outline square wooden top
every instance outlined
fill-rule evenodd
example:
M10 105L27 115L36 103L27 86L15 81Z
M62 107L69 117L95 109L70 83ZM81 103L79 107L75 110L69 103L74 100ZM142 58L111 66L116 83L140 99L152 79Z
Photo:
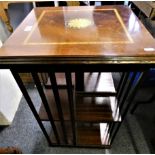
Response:
M37 8L33 9L29 15L25 19L10 37L3 46L0 50L0 59L11 59L15 61L18 58L22 58L22 61L29 62L29 58L39 59L44 57L45 58L55 58L55 60L58 58L88 58L92 60L97 58L102 59L110 58L110 60L118 60L122 61L135 59L141 60L145 60L151 62L155 61L155 41L149 33L133 13L127 6L112 6L92 7L61 7L41 8Z

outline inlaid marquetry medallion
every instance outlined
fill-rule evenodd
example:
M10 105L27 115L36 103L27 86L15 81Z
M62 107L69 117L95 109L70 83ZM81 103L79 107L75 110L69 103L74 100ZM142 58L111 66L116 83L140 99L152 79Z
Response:
M76 19L71 19L69 20L67 25L68 25L69 28L79 29L86 28L91 25L92 25L92 24L91 20L90 20L86 18L74 18Z

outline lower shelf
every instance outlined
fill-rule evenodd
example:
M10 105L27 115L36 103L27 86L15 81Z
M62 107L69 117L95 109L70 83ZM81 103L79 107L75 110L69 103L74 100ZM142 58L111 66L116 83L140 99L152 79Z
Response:
M76 95L75 116L76 121L81 122L81 121L94 122L98 123L99 122L106 122L121 121L121 118L119 114L119 108L117 108L117 101L115 97L108 97L110 98L104 97L85 97L77 95ZM61 89L60 88L59 93L61 97L60 100L63 113L63 117L65 121L67 121L71 120L70 115L70 114L67 91L65 89ZM60 120L58 114L58 112L53 94L51 89L46 89L45 94L46 94L50 109L52 114L55 121L59 121ZM41 120L46 121L48 121L49 120L43 105L41 105L39 113Z
M108 125L105 123L92 124L88 123L77 123L76 126L76 132L75 130L76 136L76 144L75 146L84 147L99 147L110 148L109 139L108 129ZM65 144L63 140L63 134L62 129L60 123L61 122L57 122L59 121L55 122L57 130L59 134L60 141L60 145L66 145L73 146L73 137L71 125L69 122L65 122L65 125L67 133L67 138L68 144ZM52 138L52 142L56 145L56 140L54 135L52 131L51 138Z
M121 118L119 112L119 107L117 107L117 99L114 97L86 97L78 95L76 95L76 115L77 121L92 122L100 123L101 122L113 122L113 121L117 122L121 121Z
M110 137L108 131L109 126L108 123L111 122L117 122L121 121L119 113L119 109L117 105L117 99L113 96L106 97L100 96L95 96L96 94L92 96L85 96L80 94L83 94L91 92L93 93L95 92L100 93L104 90L99 89L103 86L105 86L104 89L110 92L115 92L111 75L107 74L101 74L95 73L93 74L85 74L85 92L76 92L74 91L75 87L72 87L74 92L73 97L74 103L73 103L75 118L75 130L74 132L77 138L73 139L73 130L72 130L70 109L68 98L67 90L65 85L66 85L63 74L59 74L57 79L57 83L59 84L58 90L63 114L63 118L66 130L67 144L65 143L64 136L59 116L58 111L53 93L51 84L49 83L50 89L45 89L45 93L48 101L50 110L52 114L60 140L60 144L57 143L54 133L52 131L50 136L52 140L53 146L62 146L89 147L93 147L110 148ZM43 105L42 105L39 112L40 118L44 121L49 121L49 120ZM73 78L72 82L73 86L75 78ZM101 84L105 80L106 85ZM75 142L76 144L72 143Z
M69 121L65 121L65 122L64 125L65 123L65 127L67 134L66 132L67 138L67 140L68 144L65 144L63 137L63 131L61 125L62 124L58 121L54 122L59 136L60 144L61 145L73 145L73 136L72 132L71 123ZM52 142L52 143L57 144L56 138L53 131L51 131L50 135Z
M109 138L108 131L108 125L105 123L100 123L98 124L83 124L77 127L77 145L88 146L107 146L107 147L111 145L108 142Z

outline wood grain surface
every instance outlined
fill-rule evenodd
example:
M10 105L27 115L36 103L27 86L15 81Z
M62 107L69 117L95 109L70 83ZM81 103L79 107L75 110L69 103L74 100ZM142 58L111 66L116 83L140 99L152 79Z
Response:
M148 63L155 63L155 41L146 29L141 23L130 9L126 6L105 6L97 7L87 6L81 7L65 7L43 8L37 8L33 9L30 13L16 30L10 37L3 46L0 50L0 55L1 63L5 64L9 62L15 63L15 61L21 63L29 63L33 64L33 62L37 61L41 63L45 63L49 60L59 60L61 57L63 60L78 58L84 58L85 60L88 58L92 61L97 58L101 58L101 63L107 59L113 63L117 63L116 61L121 61L118 63L123 63L125 61L129 63L134 60L137 63L141 63L145 61ZM70 19L77 19L79 18L89 19L92 23L91 25L86 28L78 29L69 28L67 24ZM55 62L60 64L60 61ZM19 58L22 59L19 62Z

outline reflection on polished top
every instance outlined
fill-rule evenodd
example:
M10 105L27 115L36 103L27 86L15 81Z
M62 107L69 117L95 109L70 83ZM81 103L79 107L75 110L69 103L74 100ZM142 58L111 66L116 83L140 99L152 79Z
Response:
M155 57L155 41L149 33L133 13L127 6L112 6L92 7L63 7L41 8L36 8L31 12L17 29L11 36L0 50L0 57L10 56L10 58L14 56L19 57L25 57L25 58L33 56L34 57L84 57L105 57L131 57L145 57L150 56ZM71 24L69 27L69 23Z
M91 8L86 8L88 9L83 8L77 9L65 8L61 10L44 10L39 17L38 21L34 26L32 30L26 38L24 44L27 45L34 45L38 44L43 45L50 45L54 44L57 45L80 44L92 44L115 43L134 43L124 24L117 10L118 9L95 8L97 9ZM78 19L84 19L91 22L91 26L87 27L84 28L86 29L69 29L71 28L67 26L70 21L76 20L76 25L73 26L79 26L80 23L77 23L77 20L80 22ZM115 25L115 30L113 30L113 27L109 25L110 21L111 25ZM39 34L37 38L36 40L36 34ZM85 24L84 20L83 24ZM82 22L81 24L83 27Z

